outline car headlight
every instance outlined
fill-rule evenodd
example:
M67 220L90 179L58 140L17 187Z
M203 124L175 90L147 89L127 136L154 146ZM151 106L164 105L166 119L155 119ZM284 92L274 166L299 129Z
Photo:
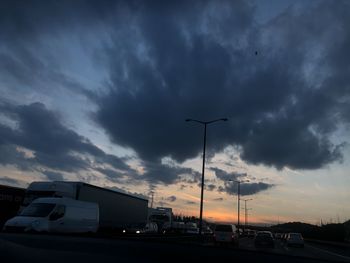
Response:
M137 230L136 233L139 234L140 232L140 230Z

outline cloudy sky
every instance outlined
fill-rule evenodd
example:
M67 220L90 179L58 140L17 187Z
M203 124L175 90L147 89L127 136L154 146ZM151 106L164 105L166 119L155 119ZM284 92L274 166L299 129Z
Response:
M177 214L198 215L199 210L203 125L184 120L190 118L206 121L226 117L228 121L208 125L204 212L204 218L215 221L232 221L237 219L236 208L237 185L231 180L250 180L241 186L242 199L253 198L248 202L251 221L264 223L292 221L315 223L329 221L343 221L350 218L350 151L349 147L350 101L350 1L290 0L251 1L0 1L0 184L26 187L33 180L77 180L147 196L154 191L155 205L171 206Z

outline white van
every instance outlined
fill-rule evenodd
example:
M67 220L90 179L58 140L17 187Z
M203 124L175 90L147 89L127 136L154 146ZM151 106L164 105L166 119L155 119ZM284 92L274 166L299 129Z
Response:
M19 215L7 221L4 226L4 231L14 231L19 232L24 231L45 232L68 233L93 233L97 232L99 224L99 209L98 204L89 202L80 201L69 198L36 198L31 204L21 211Z

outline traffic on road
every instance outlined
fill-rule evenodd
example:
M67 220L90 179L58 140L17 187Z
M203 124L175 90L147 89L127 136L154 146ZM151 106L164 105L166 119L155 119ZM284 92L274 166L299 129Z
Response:
M84 257L90 260L98 258L103 250L103 259L108 261L116 256L122 254L126 262L140 262L140 258L135 258L130 248L136 247L140 250L147 250L143 261L157 262L152 253L176 253L176 248L181 247L181 253L185 253L189 258L198 259L196 254L226 258L237 257L243 259L249 258L251 262L260 261L263 256L267 258L272 262L312 262L318 260L345 262L350 262L350 255L349 250L305 241L301 233L294 232L276 233L269 231L258 231L239 227L234 224L212 223L204 222L200 232L196 221L175 221L171 207L148 208L148 200L138 197L79 182L33 182L24 193L24 200L17 214L9 213L0 233L0 242L1 255L5 255L11 260L21 262L23 256L41 260L51 260L54 255L57 260L68 254L74 258Z

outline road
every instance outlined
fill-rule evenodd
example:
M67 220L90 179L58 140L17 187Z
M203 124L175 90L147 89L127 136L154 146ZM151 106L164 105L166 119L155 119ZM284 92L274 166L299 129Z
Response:
M277 253L287 255L314 258L331 261L350 262L350 249L344 249L336 248L328 246L321 245L309 242L305 242L304 248L294 247L289 247L280 240L275 240L275 247L272 249L263 249L272 253ZM253 250L253 251L258 250L254 246L253 238L241 238L240 241L240 247L244 249Z
M197 244L186 241L182 241L186 243L170 242L163 240L140 240L133 238L124 239L122 238L101 238L70 236L48 235L18 234L0 233L0 255L1 262L11 263L12 262L48 262L53 263L58 262L62 263L71 262L170 262L216 262L219 260L245 262L298 262L303 263L328 262L321 259L342 262L350 262L350 258L342 258L319 251L315 260L307 257L317 254L313 252L313 248L307 245L304 250L297 250L286 248L277 242L276 248L271 251L257 251L252 245L254 240L248 239L241 239L240 249L232 247L215 247L212 243L208 242L204 244Z

